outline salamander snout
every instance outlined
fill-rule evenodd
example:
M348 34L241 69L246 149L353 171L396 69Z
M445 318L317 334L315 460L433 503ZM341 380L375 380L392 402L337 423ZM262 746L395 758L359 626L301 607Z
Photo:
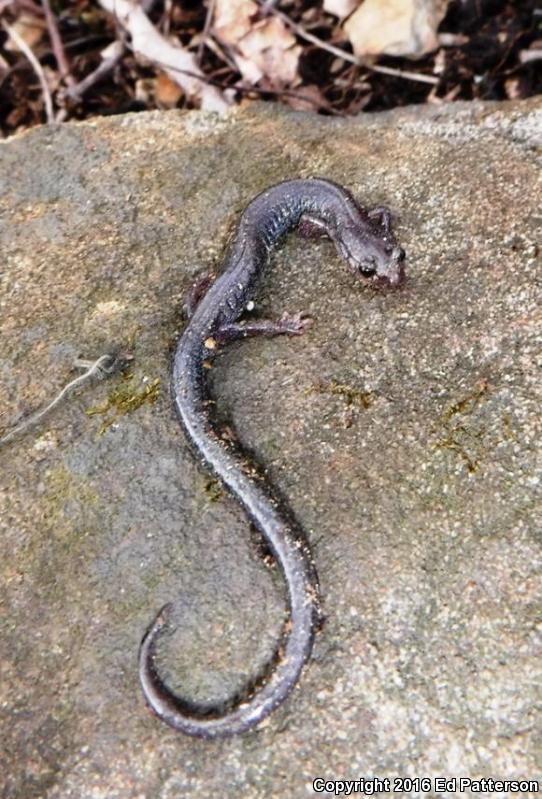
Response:
M391 231L375 230L346 229L342 228L335 242L340 254L347 262L356 276L371 277L376 283L397 286L401 284L405 276L404 265L406 255L404 249L397 245Z
M406 253L404 249L398 246L394 246L389 255L389 259L387 263L381 263L379 271L378 266L375 275L378 282L395 286L401 285L405 278L405 265Z

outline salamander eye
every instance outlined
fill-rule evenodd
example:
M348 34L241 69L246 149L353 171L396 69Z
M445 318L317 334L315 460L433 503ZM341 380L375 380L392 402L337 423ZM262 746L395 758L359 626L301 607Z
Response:
M377 263L375 258L371 256L362 263L358 264L358 269L361 274L365 276L370 276L374 274L376 270Z

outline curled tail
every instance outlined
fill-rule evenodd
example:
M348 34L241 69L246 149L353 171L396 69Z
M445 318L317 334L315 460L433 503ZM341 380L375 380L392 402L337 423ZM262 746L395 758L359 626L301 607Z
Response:
M169 616L171 605L167 604L159 612L143 637L139 653L139 675L146 701L155 714L171 727L190 735L205 738L227 737L249 730L270 714L286 697L298 681L303 666L311 653L315 630L319 617L319 589L317 576L308 546L281 515L276 504L263 489L243 468L242 456L233 447L225 445L212 430L205 413L201 408L197 388L194 396L185 393L177 404L179 415L187 434L216 474L241 504L262 535L280 568L287 587L289 610L286 636L279 649L268 679L251 697L243 700L230 711L199 714L189 699L174 694L161 680L154 663L156 644Z
M298 680L304 664L311 652L318 613L318 586L316 576L305 547L297 540L290 538L285 544L286 563L278 558L288 585L290 613L288 627L289 631L277 662L266 683L251 697L241 702L229 712L222 714L197 715L192 704L188 700L171 692L158 675L154 661L156 643L167 622L171 609L171 603L161 609L143 637L139 654L139 674L146 701L155 714L172 728L190 735L205 738L227 737L244 732L258 724L284 700Z

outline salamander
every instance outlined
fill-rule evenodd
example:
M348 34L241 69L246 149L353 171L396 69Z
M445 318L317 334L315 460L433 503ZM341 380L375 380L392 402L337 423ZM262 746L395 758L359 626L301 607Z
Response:
M287 588L289 615L284 637L268 679L250 696L229 710L198 714L188 700L172 692L160 678L155 662L156 644L170 614L171 603L162 608L144 635L139 651L139 675L146 702L158 717L173 728L189 735L210 739L243 733L261 722L284 700L297 682L303 667L310 655L319 616L319 590L317 574L307 542L291 524L261 480L257 480L246 470L246 459L234 444L222 440L214 428L209 413L205 374L209 359L219 345L247 336L303 333L311 321L301 314L285 314L277 321L262 320L246 321L240 320L254 291L256 283L267 263L269 254L284 234L296 227L309 236L315 233L326 235L333 241L339 254L357 276L364 276L384 285L397 286L403 281L405 252L397 243L392 230L390 212L384 207L365 210L345 188L327 179L313 178L287 180L267 189L254 198L242 213L221 274L212 282L207 278L194 293L190 304L191 316L177 346L173 359L172 386L175 405L182 427L204 462L238 501L263 538L281 570Z

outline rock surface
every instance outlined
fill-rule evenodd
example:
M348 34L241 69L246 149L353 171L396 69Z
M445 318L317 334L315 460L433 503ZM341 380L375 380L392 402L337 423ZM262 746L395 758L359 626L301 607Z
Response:
M0 451L2 653L2 775L6 797L154 797L301 797L313 795L312 779L458 776L536 779L542 776L542 593L540 411L542 400L541 267L535 240L540 219L540 179L536 159L542 120L539 101L521 104L415 109L351 120L317 118L265 105L233 110L223 119L196 112L149 113L35 130L0 145L1 296L0 424L5 428L52 398L74 375L70 365L77 355L95 359L114 343L134 351L131 373L88 386L59 407L43 425ZM170 349L183 325L180 300L193 278L210 265L219 265L229 232L244 205L262 188L287 177L323 175L347 185L366 205L387 204L399 215L398 237L408 254L408 282L400 291L379 292L351 277L328 242L307 242L292 236L278 252L260 290L257 313L267 316L303 309L316 319L310 333L298 339L253 340L224 349L210 375L219 415L264 466L310 539L320 576L326 620L298 688L260 730L236 739L207 743L177 735L146 712L137 678L136 655L142 632L162 603L174 599L176 630L161 647L160 664L174 688L202 701L219 702L259 673L273 652L284 617L283 585L276 569L268 568L242 514L199 467L175 420L168 390Z

